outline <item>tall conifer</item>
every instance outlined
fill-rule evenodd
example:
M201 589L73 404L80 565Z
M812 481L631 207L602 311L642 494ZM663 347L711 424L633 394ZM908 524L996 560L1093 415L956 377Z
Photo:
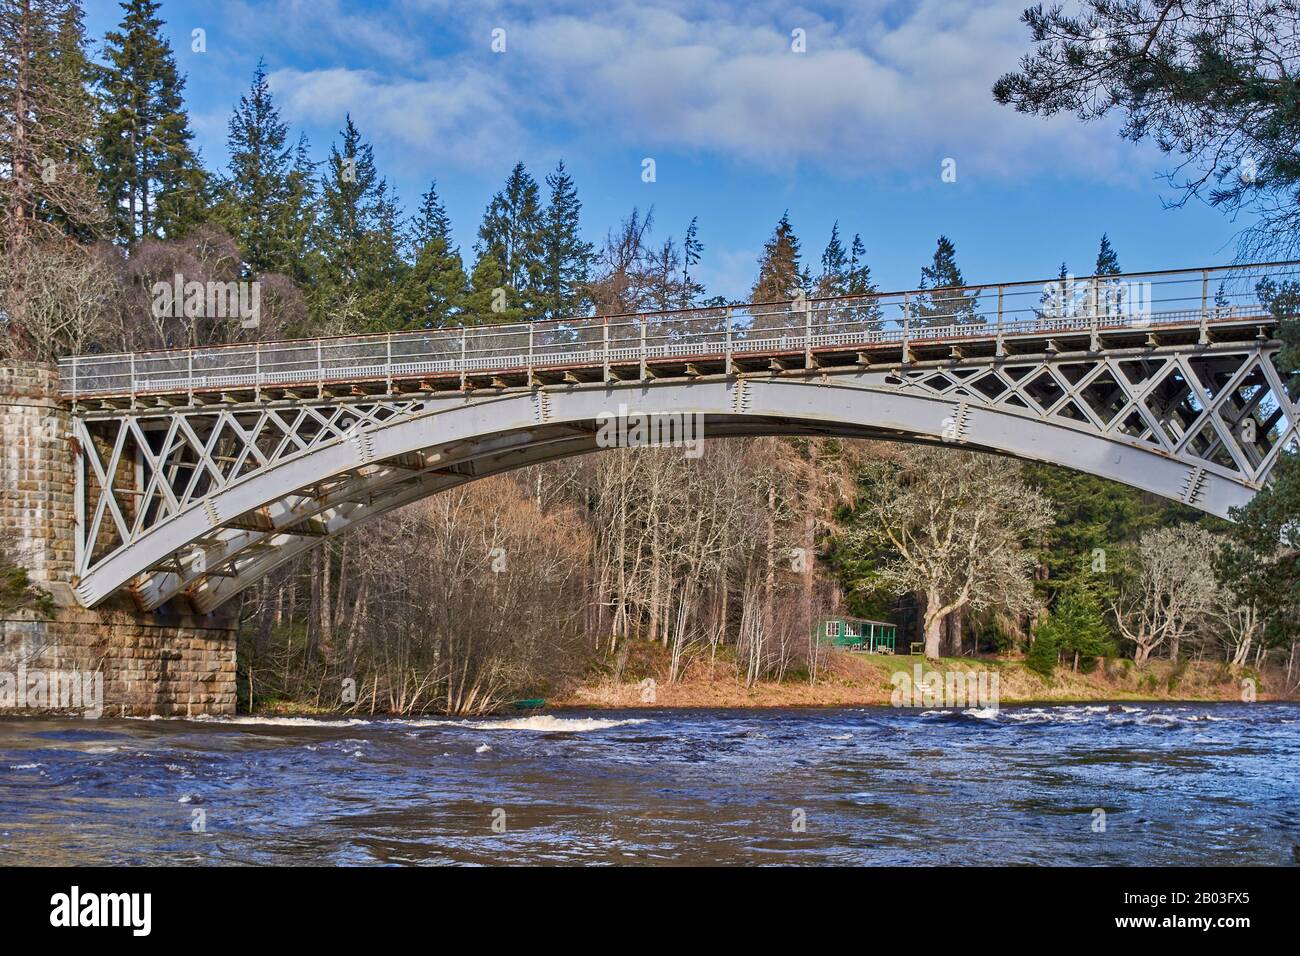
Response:
M759 260L759 273L750 297L752 302L773 302L793 299L804 286L805 277L800 262L800 244L789 221L787 212L780 219L773 234L765 244L763 252Z
M208 179L191 144L193 137L183 103L184 78L178 73L171 47L163 35L158 0L122 0L123 19L118 29L105 35L106 63L100 71L101 117L98 145L102 189L117 239L126 243L147 237L175 237L203 220Z
M537 300L544 318L566 318L581 313L585 308L593 251L592 244L583 240L580 234L580 217L581 205L573 181L562 160L546 179L550 192L549 202L542 217L541 248L541 270Z
M918 324L933 326L971 324L982 321L976 309L977 292L955 291L966 284L955 258L955 246L947 236L940 235L931 264L922 268L920 288L926 291L916 296L913 303L913 315Z

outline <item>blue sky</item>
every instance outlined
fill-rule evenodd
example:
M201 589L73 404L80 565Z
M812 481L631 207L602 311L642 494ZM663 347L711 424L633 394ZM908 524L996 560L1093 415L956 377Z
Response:
M768 0L449 2L445 0L163 0L161 14L187 84L186 101L207 166L224 168L227 119L262 56L282 115L323 159L348 113L374 148L378 165L409 209L435 176L467 258L485 206L514 163L522 159L539 181L562 157L578 184L587 237L596 243L634 207L654 208L657 237L680 236L695 215L705 247L701 276L712 294L746 296L763 242L787 209L808 260L818 260L835 219L844 233L861 232L882 290L914 287L940 233L953 237L965 277L972 283L1050 278L1064 259L1077 275L1090 272L1101 232L1109 232L1126 271L1211 265L1231 261L1241 226L1195 200L1181 209L1162 208L1175 194L1159 175L1173 163L1150 146L1122 142L1111 125L1022 116L993 102L990 86L1030 45L1019 15L1027 0L946 0L791 3ZM121 18L114 0L86 0L87 28L97 43ZM645 158L655 160L656 182L642 182ZM944 159L955 160L956 182L941 178ZM192 50L195 29L205 30L206 53ZM492 51L494 30L504 30L505 52ZM806 52L793 51L795 30L802 31Z

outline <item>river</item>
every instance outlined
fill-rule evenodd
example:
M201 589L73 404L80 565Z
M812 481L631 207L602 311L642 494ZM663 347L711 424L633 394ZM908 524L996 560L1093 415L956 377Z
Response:
M649 864L1294 864L1300 855L1300 704L1120 704L1005 707L999 711L904 711L885 708L574 712L485 720L256 718L69 721L17 719L0 720L0 864Z

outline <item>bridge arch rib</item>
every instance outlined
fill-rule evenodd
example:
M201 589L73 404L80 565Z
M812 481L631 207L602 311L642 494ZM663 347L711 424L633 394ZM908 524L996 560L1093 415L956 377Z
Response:
M1192 353L1142 358L1163 370L1134 383L1119 367L1122 357L1096 359L1078 376L1053 363L1029 363L1021 377L998 373L1006 394L978 388L982 376L1002 366L993 363L962 379L937 367L905 373L863 370L747 378L733 376L594 384L435 396L369 397L355 401L137 411L77 419L75 427L84 454L78 599L92 607L119 590L129 590L146 610L183 595L200 611L211 611L297 554L385 512L479 477L598 449L595 422L607 414L700 415L708 438L764 434L820 434L942 443L1074 468L1183 502L1221 517L1251 498L1284 446L1296 442L1297 415L1262 345L1224 351L1224 369L1211 384L1190 364ZM130 470L133 444L136 488L129 508L114 495L115 476ZM1268 434L1266 444L1236 442L1232 429L1249 416ZM1186 401L1194 411L1173 430L1170 408ZM1081 397L1088 388L1108 393L1108 412ZM232 445L221 464L214 461L219 435ZM1035 383L1054 392L1033 402ZM1171 376L1179 380L1178 396L1167 392ZM1260 406L1264 393L1275 396L1268 410Z

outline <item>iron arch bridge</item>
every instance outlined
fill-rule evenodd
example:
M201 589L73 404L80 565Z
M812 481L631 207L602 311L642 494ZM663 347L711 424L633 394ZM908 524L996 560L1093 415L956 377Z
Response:
M1269 264L897 293L570 320L67 358L60 362L61 389L71 406L76 456L76 595L89 608L124 590L146 611L180 598L202 613L211 611L298 553L383 513L466 481L599 448L600 423L612 415L689 416L710 437L785 434L863 437L951 444L1065 466L1135 486L1223 517L1253 497L1282 451L1297 447L1300 407L1277 367L1276 319L1260 301L1260 282L1300 279L1300 263Z

